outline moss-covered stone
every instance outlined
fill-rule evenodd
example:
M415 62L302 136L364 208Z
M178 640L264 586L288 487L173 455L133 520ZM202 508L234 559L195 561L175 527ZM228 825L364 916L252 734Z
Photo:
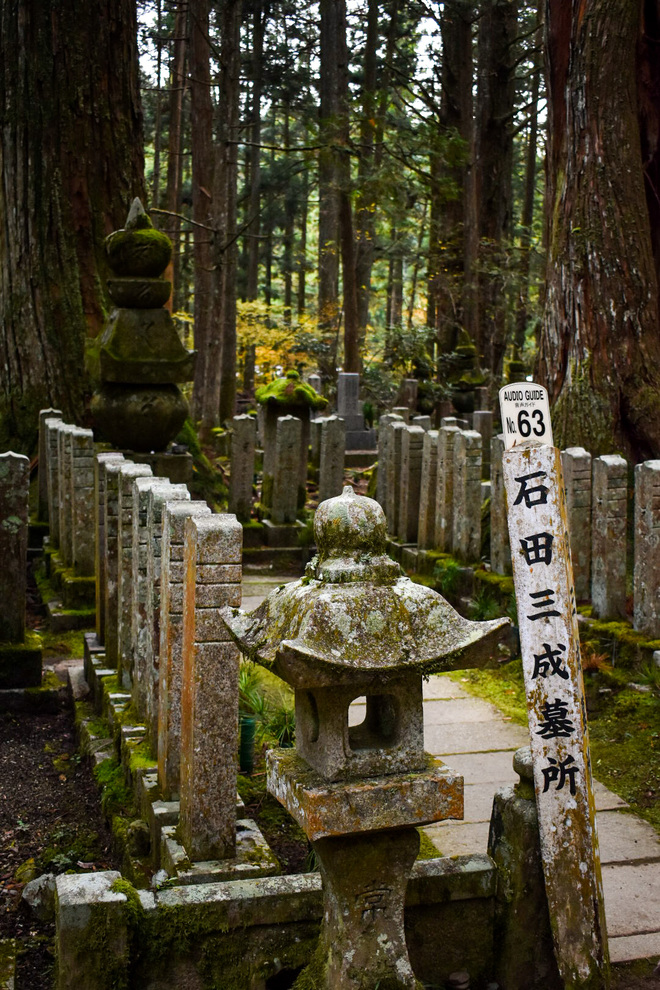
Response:
M0 689L19 688L34 688L40 686L42 674L42 641L38 634L32 631L27 630L24 641L20 644L0 643Z
M300 406L318 410L325 408L329 401L317 393L312 386L301 380L299 373L295 371L289 371L285 377L274 381L257 389L255 396L257 402L263 405L271 404L285 406Z

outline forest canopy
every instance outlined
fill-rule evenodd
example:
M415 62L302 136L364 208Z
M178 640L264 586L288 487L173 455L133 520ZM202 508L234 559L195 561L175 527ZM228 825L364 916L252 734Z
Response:
M0 268L0 337L4 369L1 398L3 442L30 447L36 427L36 409L50 403L84 425L94 378L80 372L108 312L103 238L122 224L133 195L142 196L154 222L173 239L173 310L182 338L200 352L190 400L202 436L252 402L255 388L287 370L318 371L331 398L338 369L361 372L364 396L381 409L394 402L403 377L418 378L421 408L431 412L464 381L488 385L492 400L502 382L532 375L551 388L559 443L581 443L596 453L620 449L639 457L660 455L660 338L658 333L660 21L657 0L444 0L323 0L303 5L284 0L162 0L78 3L80 17L47 2L0 0L3 66Z

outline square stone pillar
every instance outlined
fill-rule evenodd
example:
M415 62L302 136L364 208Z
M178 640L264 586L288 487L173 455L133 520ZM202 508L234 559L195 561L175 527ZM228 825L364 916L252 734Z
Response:
M149 539L148 524L149 494L156 489L163 498L172 497L174 487L166 478L136 477L133 484L132 529L132 585L131 640L133 655L132 688L132 699L141 721L146 721L149 672L152 661L152 623L150 628L147 603L151 596L151 583L148 576L149 558L153 556L153 547ZM177 486L187 492L185 486Z
M432 429L432 418L428 415L420 415L418 416L414 416L412 419L411 425L418 426L426 431Z
M436 545L435 526L435 512L437 481L438 451L439 432L435 430L428 430L425 434L423 439L421 484L419 504L418 545L421 550L434 550Z
M380 417L379 421L378 438L378 449L377 490L376 499L387 514L387 475L390 452L389 444L391 435L388 429L389 424L396 421L404 422L398 414L390 413L386 413Z
M395 406L392 410L393 414L397 415L404 420L405 424L409 424L411 417L410 408L407 406Z
M105 622L107 570L109 550L106 528L106 490L107 486L106 465L112 462L116 463L124 460L123 454L115 451L99 452L94 459L94 475L95 541L96 606L96 636L99 644L105 644ZM116 558L116 531L114 553Z
M125 462L122 455L121 460L107 460L101 470L105 471L106 490L105 499L105 545L106 549L104 594L105 598L104 615L105 632L104 638L107 666L117 668L119 660L118 625L119 544L118 536L119 520L119 495L120 471Z
M660 460L649 460L635 466L634 527L634 628L653 639L660 638Z
M39 418L38 463L38 502L37 517L38 521L45 522L49 520L48 489L49 485L48 472L48 450L49 444L46 420L62 420L62 411L52 408L40 410Z
M364 419L360 402L360 374L339 372L337 382L337 415L344 420L346 431L356 431L364 429Z
M54 416L44 420L44 427L46 452L45 471L47 475L48 495L49 541L52 548L59 548L59 425L61 421L61 416Z
M190 506L190 493L184 484L169 485L154 485L149 488L146 527L147 533L145 647L144 666L146 677L146 712L148 732L153 754L157 757L158 749L159 698L160 676L160 641L163 533L163 516L166 505L184 504Z
M133 667L132 614L134 605L133 598L133 570L132 566L133 550L133 483L137 477L152 477L152 472L149 466L126 461L119 468L117 543L117 610L118 676L121 684L127 689L131 687Z
M594 614L599 619L620 619L626 617L626 568L627 548L626 531L628 492L627 488L628 468L626 460L618 455L604 455L593 460L592 511L592 544L591 597Z
M490 527L490 555L491 570L495 573L503 575L512 575L512 564L509 537L502 464L502 458L505 447L503 434L499 434L491 439L490 476L491 480Z
M425 432L420 426L407 426L402 432L401 443L401 468L399 496L400 502L400 511L398 532L399 538L403 543L417 543L421 481L423 443Z
M482 476L485 480L490 478L490 468L491 442L493 434L493 415L491 411L487 410L478 409L473 413L472 424L474 430L480 433L482 440Z
M407 423L397 416L397 419L389 424L387 428L389 433L388 446L386 508L387 529L388 533L396 537L399 529L402 438Z
M228 858L234 855L236 843L236 789L238 742L238 678L239 654L218 611L225 605L239 606L241 601L242 527L233 515L212 515L207 517L192 516L186 522L184 551L183 674L181 724L180 832L185 849L192 862Z
M29 491L29 460L26 456L9 451L0 455L0 603L0 642L22 643L25 637L26 586L27 578L28 505Z
M561 452L562 470L566 492L566 501L576 597L578 601L589 599L591 587L591 507L592 499L591 456L583 447L572 447Z
M95 572L95 517L94 494L94 439L92 430L77 428L71 432L72 480L72 564L78 576L94 577Z
M193 516L211 516L211 509L202 501L165 502L162 511L161 577L160 598L160 628L158 714L158 772L161 795L166 800L178 800L180 788L181 716L181 699L183 668L183 621L184 539L186 518Z
M295 523L298 509L298 492L294 481L298 475L302 429L302 423L297 417L285 416L277 418L276 455L273 475L272 520L275 524Z
M321 437L318 500L319 504L327 499L341 494L343 489L346 435L346 427L344 421L337 416L330 416L321 420Z
M481 435L472 429L458 432L454 446L454 504L453 527L453 552L460 559L470 563L479 561L481 548Z
M437 469L435 540L438 551L446 553L451 553L453 549L454 503L454 445L457 437L460 432L459 428L453 425L442 425L439 431Z
M253 417L246 415L233 417L232 423L231 446L231 465L229 499L229 507L231 512L236 514L238 519L243 522L250 521L253 499L253 486L255 462L256 438L256 421Z
M59 480L58 485L59 513L59 556L65 567L70 567L72 562L72 539L73 523L72 500L72 457L71 434L75 427L61 422L58 427L58 455L57 459Z

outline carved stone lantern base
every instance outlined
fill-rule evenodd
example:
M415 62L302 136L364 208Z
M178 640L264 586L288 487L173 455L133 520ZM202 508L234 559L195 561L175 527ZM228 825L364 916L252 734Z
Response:
M312 961L293 986L295 990L421 990L421 984L415 979L408 956L404 928L404 909L407 881L419 849L419 835L415 826L463 816L463 777L428 755L426 769L352 780L329 781L312 768L300 755L289 749L274 749L267 753L268 789L287 809L307 834L322 867L324 897L324 914L319 944Z
M409 960L404 931L404 911L405 893L409 875L419 850L419 835L415 827L313 841L313 847L320 863L324 890L324 916L319 944L311 963L300 975L294 985L294 990L375 990L421 990L422 984L415 978Z

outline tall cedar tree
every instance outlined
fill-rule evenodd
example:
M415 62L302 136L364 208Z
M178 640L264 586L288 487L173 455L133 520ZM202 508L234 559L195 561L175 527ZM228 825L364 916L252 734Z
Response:
M658 142L660 115L660 15L654 0L546 0L546 36L551 129L549 209L552 218L547 265L547 295L540 354L540 376L556 401L556 439L562 444L578 442L594 453L606 453L618 445L638 458L660 457L660 351L658 285L660 258L660 156Z
M142 122L138 77L135 0L70 0L65 5L47 0L0 0L0 348L3 371L0 382L0 443L28 450L36 434L38 409L50 404L59 407L68 421L86 422L86 401L91 388L89 376L83 371L86 342L100 334L107 305L104 237L124 223L133 196L144 196Z

